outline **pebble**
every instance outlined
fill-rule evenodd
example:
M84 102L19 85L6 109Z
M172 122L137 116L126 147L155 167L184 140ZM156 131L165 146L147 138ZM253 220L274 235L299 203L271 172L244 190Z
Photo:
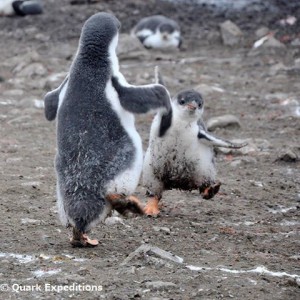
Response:
M253 157L247 156L243 156L245 157L242 157L238 159L233 160L231 164L232 166L232 163L237 162L236 165L236 166L240 164L246 165L249 164L255 164L257 163L257 159Z
M21 224L30 224L39 225L42 223L40 222L42 221L33 219L27 218L23 218L25 219L21 219Z
M164 232L168 234L171 232L169 228L167 227L163 227L153 226L154 231L159 232Z
M15 75L16 74L20 73L22 69L34 62L38 62L41 61L41 58L39 54L35 51L31 51L21 56L17 56L10 61L10 65L12 65L14 64L15 66L12 71Z
M258 39L263 37L267 35L269 32L270 31L269 28L265 27L261 27L255 31L255 35Z
M276 160L277 161L291 162L295 162L299 160L299 158L297 154L291 149L287 149L285 152L280 154Z
M124 220L121 218L117 216L114 216L106 218L105 223L106 225L111 226L115 225L116 224L120 224L125 225Z
M42 100L35 99L34 98L33 103L35 107L40 109L41 107L43 110L44 106L44 101Z
M147 244L143 244L134 251L128 255L128 257L121 263L121 267L127 264L132 260L137 257L141 257L141 254L148 255L152 255L158 257L162 259L169 260L173 262L181 264L182 262L183 264L183 258L180 257L173 254L172 253L159 248L158 247Z
M8 90L4 91L2 95L5 96L22 96L24 93L24 91L20 89L11 89L13 90Z
M221 34L224 46L225 45L231 46L235 45L239 45L243 37L243 33L240 29L236 24L229 20L228 20L220 24Z
M32 63L23 68L20 72L17 73L18 76L23 77L31 78L35 76L45 76L48 72L46 68L41 63L35 62L36 63Z
M119 40L118 46L117 49L117 53L119 58L127 58L127 59L131 58L135 58L139 59L145 56L149 55L147 50L141 44L138 39L128 34L121 34Z
M202 96L206 97L211 94L214 93L224 93L225 91L225 90L218 86L214 85L210 85L202 83L195 87L194 89L200 93L201 93Z
M239 119L236 116L232 115L224 115L222 116L214 117L209 119L207 122L207 128L209 131L213 131L217 128L229 128L227 127L234 128L238 128L241 126L240 123Z
M153 282L146 282L145 284L146 288L149 288L155 290L168 290L168 289L177 287L177 285L171 282L155 281L151 281Z

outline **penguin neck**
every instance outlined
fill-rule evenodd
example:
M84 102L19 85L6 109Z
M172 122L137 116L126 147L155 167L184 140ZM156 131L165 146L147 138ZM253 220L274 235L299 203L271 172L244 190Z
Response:
M83 61L87 61L89 65L90 64L96 65L106 63L109 61L109 57L107 51L101 51L102 49L97 48L99 47L88 46L84 46L86 47L83 47L79 50L78 54L81 58Z
M113 39L108 49L109 59L111 65L112 73L113 76L118 76L120 72L119 71L119 63L118 58L116 53L116 49L118 42L118 35L116 35Z

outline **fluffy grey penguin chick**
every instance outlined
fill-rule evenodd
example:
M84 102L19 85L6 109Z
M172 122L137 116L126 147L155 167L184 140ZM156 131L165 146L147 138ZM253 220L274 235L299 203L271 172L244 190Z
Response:
M177 22L173 20L162 15L153 15L155 16L146 17L140 20L136 26L132 29L132 35L136 36L146 48L178 48L182 45L182 40L179 26Z
M30 0L0 0L0 16L8 16L17 15L21 16L30 15L40 14L43 13L43 9L41 4L40 1Z
M155 116L151 127L149 145L145 155L143 170L143 184L148 189L149 200L144 210L145 214L150 215L155 215L159 214L159 209L158 205L164 190L170 189L191 190L198 189L204 199L212 198L219 190L221 184L216 182L216 170L214 160L214 155L213 146L232 148L241 148L247 144L236 144L216 137L207 131L202 119L204 105L204 101L201 95L194 90L184 90L176 95L172 100L172 110L166 115L159 113ZM161 76L157 73L157 80L163 84Z
M141 138L135 128L134 113L146 113L151 110L168 113L171 107L169 94L165 87L159 84L153 84L142 86L133 86L128 84L123 76L119 71L118 59L116 53L120 23L113 15L106 13L97 13L88 19L82 29L78 50L67 77L57 89L48 93L45 97L45 115L48 120L57 119L57 151L55 161L57 180L57 195L59 212L62 223L73 227L73 236L70 243L74 246L96 246L99 241L88 239L87 232L99 221L105 219L113 208L122 213L129 211L144 213L138 200L132 196L138 184L142 169L143 161L143 155Z

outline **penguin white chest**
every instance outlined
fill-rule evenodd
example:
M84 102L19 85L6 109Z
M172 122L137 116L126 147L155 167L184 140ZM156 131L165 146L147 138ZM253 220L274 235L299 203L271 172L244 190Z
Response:
M143 42L146 47L153 48L163 48L178 47L179 43L179 38L180 34L176 31L170 34L162 34L159 30L155 30L157 31L153 32L150 35L148 31L148 37L145 38L144 42Z
M196 122L183 125L180 121L175 120L174 124L170 131L166 135L163 139L157 139L154 141L152 150L153 154L152 160L154 169L156 169L158 173L164 173L167 169L168 177L181 180L190 178L190 180L195 182L200 181L205 177L211 178L215 178L215 169L213 161L214 154L212 148L202 143L197 139L198 127Z
M120 120L121 124L127 133L133 144L135 149L135 154L132 162L125 171L120 174L113 180L109 182L106 188L108 193L123 193L127 195L134 193L139 182L140 177L142 170L143 163L143 159L142 140L135 127L135 120L133 114L123 109L120 103L119 98L117 93L113 87L110 80L107 84L105 92L107 98L111 104L112 108L117 114Z

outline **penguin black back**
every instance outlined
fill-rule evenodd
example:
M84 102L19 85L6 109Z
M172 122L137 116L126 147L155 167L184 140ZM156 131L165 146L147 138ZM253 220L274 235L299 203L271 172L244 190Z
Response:
M116 112L111 108L111 104L107 98L107 85L110 80L112 71L110 47L115 48L117 41L117 36L120 23L114 16L104 13L100 13L91 17L85 24L83 28L77 55L71 67L68 80L68 87L64 98L59 108L57 118L57 132L58 152L56 158L56 167L59 181L62 185L61 190L68 216L75 221L77 228L85 232L89 223L95 220L103 208L105 204L99 200L105 192L105 185L128 167L134 154L134 147Z

